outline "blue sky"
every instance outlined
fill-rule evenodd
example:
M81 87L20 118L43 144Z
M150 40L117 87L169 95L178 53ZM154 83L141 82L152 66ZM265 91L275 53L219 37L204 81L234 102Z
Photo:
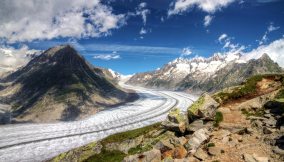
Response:
M180 8L176 7L179 1L165 0L123 0L117 1L105 0L93 5L97 8L93 12L98 12L103 8L102 12L106 18L102 18L91 11L82 12L84 18L94 13L94 18L87 19L83 21L97 21L100 23L91 23L96 30L91 33L85 29L81 31L76 31L81 27L69 29L70 26L75 26L82 22L78 19L78 23L75 14L69 17L57 18L60 25L56 26L56 16L51 14L46 16L51 16L54 21L45 31L39 31L39 34L29 32L24 29L7 29L6 33L12 33L9 35L0 32L0 41L4 47L10 46L17 48L26 45L31 49L37 49L44 50L50 47L60 44L69 43L73 44L80 53L96 66L110 68L123 74L132 74L138 72L153 70L182 55L183 52L183 57L193 57L197 55L207 57L216 52L224 52L240 48L244 51L249 51L256 48L261 45L267 45L273 41L283 38L284 30L284 0L252 0L248 1L234 0L221 0L210 3L211 6L190 0L186 3L181 4ZM1 22L7 27L9 22L17 17L11 14L7 8L13 6L6 5L7 12L2 9L7 18ZM44 24L40 18L36 17L27 21L31 25L35 20ZM227 36L219 41L218 39L223 33ZM73 12L78 13L84 9L79 9ZM205 16L209 19L205 25ZM49 31L56 34L45 34ZM18 21L24 19L24 17L19 17ZM33 27L40 23L35 23L31 26ZM23 30L27 33L20 34ZM45 28L47 26L38 26ZM227 42L228 46L224 47ZM22 25L27 23L17 24Z

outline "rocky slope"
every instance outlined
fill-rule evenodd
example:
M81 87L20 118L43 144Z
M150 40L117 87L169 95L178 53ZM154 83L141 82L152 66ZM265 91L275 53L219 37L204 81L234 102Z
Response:
M95 113L102 108L123 102L129 97L129 94L117 87L104 70L98 68L94 68L68 44L64 46L58 46L47 50L40 55L33 58L27 65L13 73L2 79L1 80L1 84L0 99L2 103L11 105L12 116L16 121L49 122L60 120L73 120L87 116Z
M279 73L283 70L275 63L271 60L267 54L263 54L263 56L256 60L251 60L247 61L243 60L241 54L230 54L226 55L216 54L209 58L197 57L190 59L179 58L167 64L162 68L155 71L151 72L142 73L134 75L128 82L129 84L133 84L142 86L158 88L174 89L185 90L191 90L197 92L201 91L205 91L209 92L219 90L225 87L230 86L236 85L240 83L245 79L249 77L257 74L274 73Z
M187 114L183 114L178 108L172 110L165 121L154 125L122 133L110 136L102 140L64 153L50 160L54 162L73 161L113 161L136 162L140 161L147 162L157 162L161 161L176 162L220 161L253 162L280 162L284 160L284 101L284 75L262 75L250 78L244 84L237 86L224 89L212 95L204 94L189 108Z

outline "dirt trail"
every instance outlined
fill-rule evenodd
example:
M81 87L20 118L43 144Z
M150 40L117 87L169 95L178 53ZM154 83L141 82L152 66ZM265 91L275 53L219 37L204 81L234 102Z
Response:
M245 114L243 114L239 107L239 105L248 100L241 100L241 102L232 102L221 107L217 110L223 113L223 120L220 124L219 128L217 128L212 132L211 137L209 143L214 143L216 148L221 149L221 154L214 156L209 156L206 161L210 162L216 160L223 162L244 162L243 155L245 154L256 155L264 160L268 158L271 160L274 154L270 145L265 143L260 132L262 131L252 127L252 125L250 121ZM264 79L257 84L258 92L259 94L268 93L274 91L280 84L276 82L268 79ZM249 131L243 131L247 129Z

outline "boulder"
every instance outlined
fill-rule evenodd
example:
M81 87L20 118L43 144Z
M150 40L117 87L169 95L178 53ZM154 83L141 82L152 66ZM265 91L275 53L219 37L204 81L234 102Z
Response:
M195 157L200 160L204 161L208 156L208 154L201 148L197 149L198 150L194 153L194 157Z
M173 152L172 157L175 159L181 159L185 158L187 154L187 150L182 146L179 146L175 148Z
M163 124L161 124L165 129L173 131L180 133L184 133L186 130L186 129L188 122L187 116L185 114L181 113L180 109L176 108L173 108L169 113L166 120L161 123Z
M187 126L187 130L191 132L194 132L204 127L204 125L203 120L196 120L194 121Z
M188 110L188 114L192 113L202 118L206 119L213 120L216 113L216 111L217 107L218 109L219 103L214 100L209 94L205 93L194 103L190 106Z
M162 151L163 152L167 151L168 150L172 150L176 147L171 143L170 139L162 139L164 140L160 140L159 143L158 141L154 147L155 148Z
M198 160L196 159L192 159L194 158L190 159L192 158L185 158L181 159L174 159L174 162L198 162Z
M213 156L219 155L221 153L221 149L218 147L209 147L208 149L208 153Z
M269 162L269 158L267 157L262 157L255 154L250 155L252 154L246 154L246 152L243 156L243 157L245 161L246 162Z
M270 129L266 127L263 127L263 133L266 134L270 134L274 132Z
M247 162L257 162L253 157L252 155L248 154L244 154L243 157L244 161Z
M151 150L146 152L145 152L141 154L137 154L128 156L124 158L123 162L161 162L161 154L160 150L154 149Z
M200 146L203 142L209 138L209 133L208 129L204 128L200 129L193 133L193 135L191 136L189 140L185 145L185 146L188 151L188 152L195 153L196 151Z
M276 146L273 148L273 152L275 152L275 153L280 155L283 156L284 156L284 150L279 148L280 147Z

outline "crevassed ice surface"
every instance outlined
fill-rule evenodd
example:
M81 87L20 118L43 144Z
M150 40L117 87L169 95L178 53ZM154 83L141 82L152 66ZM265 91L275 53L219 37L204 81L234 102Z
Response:
M86 119L72 122L62 122L50 124L21 124L0 126L0 162L19 161L23 162L42 161L49 159L61 153L103 138L112 134L147 126L165 119L168 111L173 107L177 107L185 111L197 97L192 95L181 92L165 91L151 90L139 87L127 86L123 86L134 90L139 94L140 98L134 102L128 103L124 105L99 112L96 114Z

